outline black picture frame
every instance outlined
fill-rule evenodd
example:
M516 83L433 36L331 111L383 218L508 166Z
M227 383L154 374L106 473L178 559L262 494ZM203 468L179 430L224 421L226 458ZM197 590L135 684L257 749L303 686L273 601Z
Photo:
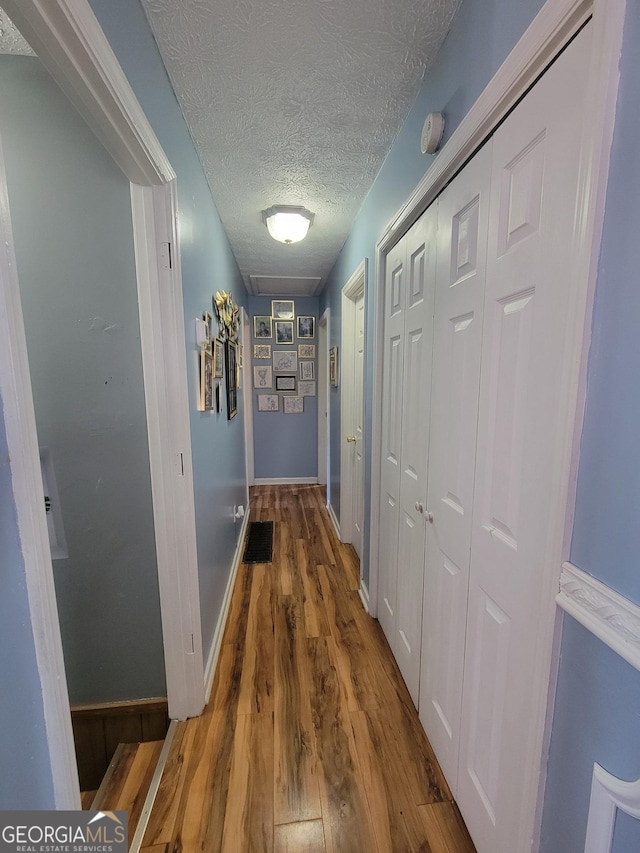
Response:
M275 386L277 391L296 391L296 375L276 375L275 380Z
M225 365L227 408L227 417L229 421L237 415L237 343L228 339L225 342Z

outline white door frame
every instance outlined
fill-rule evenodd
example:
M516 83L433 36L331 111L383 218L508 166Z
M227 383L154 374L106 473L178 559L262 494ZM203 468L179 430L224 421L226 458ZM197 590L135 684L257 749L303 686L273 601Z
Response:
M372 455L372 497L370 535L370 601L377 614L379 577L379 533L381 470L381 404L384 278L386 253L426 208L504 118L573 35L593 15L593 39L589 73L588 103L590 131L583 136L579 153L581 166L578 206L582 216L576 223L571 247L575 258L571 283L574 321L566 336L570 368L563 380L564 415L561 421L565 448L559 463L566 514L559 521L554 541L560 543L551 565L541 567L541 594L548 603L546 625L541 625L538 663L531 677L532 712L536 720L535 745L539 771L527 775L527 815L537 850L546 771L544 757L545 731L552 722L554 654L555 597L563 561L567 558L574 513L576 476L585 397L587 354L590 338L592 306L604 212L610 151L613 131L626 0L548 0L452 136L417 187L383 233L376 246L376 294L374 329L369 346L374 358L374 379Z
M353 503L353 493L355 485L353 481L353 466L349 463L347 437L354 423L355 411L355 378L354 371L355 343L353 336L356 300L364 294L366 302L366 285L367 263L366 257L358 266L342 289L341 304L341 360L342 364L340 390L341 404L340 465L340 530L342 542L352 543L354 532Z
M329 499L329 478L330 474L329 451L329 392L328 371L329 349L328 344L329 336L328 321L330 309L326 308L319 318L318 325L318 419L318 483L326 485L327 489L327 503Z
M205 703L198 583L181 274L177 236L176 176L86 0L5 0L3 7L132 184L132 206L141 324L141 335L164 646L170 717L182 718L200 713ZM26 345L5 187L0 183L2 244L6 249L0 253L2 320L9 327L0 344L0 378L26 578L45 712L48 747L57 809L79 807L78 782L46 521L42 508L42 486L36 428ZM162 299L161 284L168 286L169 295Z
M246 490L246 510L248 511L250 500L249 488L255 483L254 454L253 431L253 396L252 389L253 385L251 348L251 320L244 307L240 308L243 357L243 384L244 420L245 448Z

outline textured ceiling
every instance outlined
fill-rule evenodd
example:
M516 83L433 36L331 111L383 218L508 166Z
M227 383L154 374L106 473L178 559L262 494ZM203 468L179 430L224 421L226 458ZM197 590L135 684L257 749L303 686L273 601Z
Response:
M424 73L443 40L459 0L142 0L205 170L215 200L247 287L253 291L252 277L273 277L279 292L287 293L287 280L323 279L332 267L362 203L416 95ZM261 220L261 211L274 204L303 205L316 215L305 241L289 246L273 242Z
M26 41L1 7L0 9L0 54L34 55L34 53Z

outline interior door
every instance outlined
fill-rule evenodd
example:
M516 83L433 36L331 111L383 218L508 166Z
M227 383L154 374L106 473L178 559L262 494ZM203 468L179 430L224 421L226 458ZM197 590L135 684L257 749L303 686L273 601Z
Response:
M380 546L383 558L379 599L379 619L415 704L418 705L422 627L422 596L424 571L425 509L428 465L432 349L437 210L434 203L386 257L383 375L383 453Z
M490 140L439 197L431 417L431 446L427 506L428 514L423 623L422 674L420 692L420 718L454 794L457 781L471 535L485 280L491 156Z
M529 849L534 807L530 781L538 779L542 721L530 713L531 673L536 671L537 633L553 611L548 592L540 590L540 570L559 543L551 538L555 520L565 513L556 467L565 435L560 427L563 404L560 393L565 366L564 331L568 319L571 239L579 212L576 199L580 161L576 154L586 87L590 31L589 27L575 39L494 136L489 235L485 297L468 616L462 709L461 748L457 800L479 853L512 853Z
M354 421L352 434L355 438L353 453L352 502L352 509L353 531L352 543L361 561L362 559L364 512L364 365L365 297L364 290L355 300L353 340L354 340Z
M383 330L383 366L382 453L380 525L379 537L380 563L378 618L390 645L394 650L398 569L398 526L399 520L402 423L405 288L406 244L403 238L386 256Z
M437 212L438 204L433 204L406 235L406 288L404 322L404 359L401 421L402 427L401 462L400 468L399 563L397 589L397 622L392 649L416 707L419 699L420 665L422 630L422 605L424 570L425 520L429 450L435 272Z

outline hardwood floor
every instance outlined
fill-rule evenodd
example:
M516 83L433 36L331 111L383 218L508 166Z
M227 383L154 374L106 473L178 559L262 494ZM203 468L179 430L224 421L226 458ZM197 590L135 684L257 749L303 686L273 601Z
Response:
M476 853L472 844L378 623L365 613L358 595L359 573L356 552L338 541L324 506L324 490L317 486L253 487L250 518L256 521L274 520L274 551L272 564L240 565L210 702L201 717L182 723L175 739L143 841L143 853L249 853L359 853L418 850L422 853Z

